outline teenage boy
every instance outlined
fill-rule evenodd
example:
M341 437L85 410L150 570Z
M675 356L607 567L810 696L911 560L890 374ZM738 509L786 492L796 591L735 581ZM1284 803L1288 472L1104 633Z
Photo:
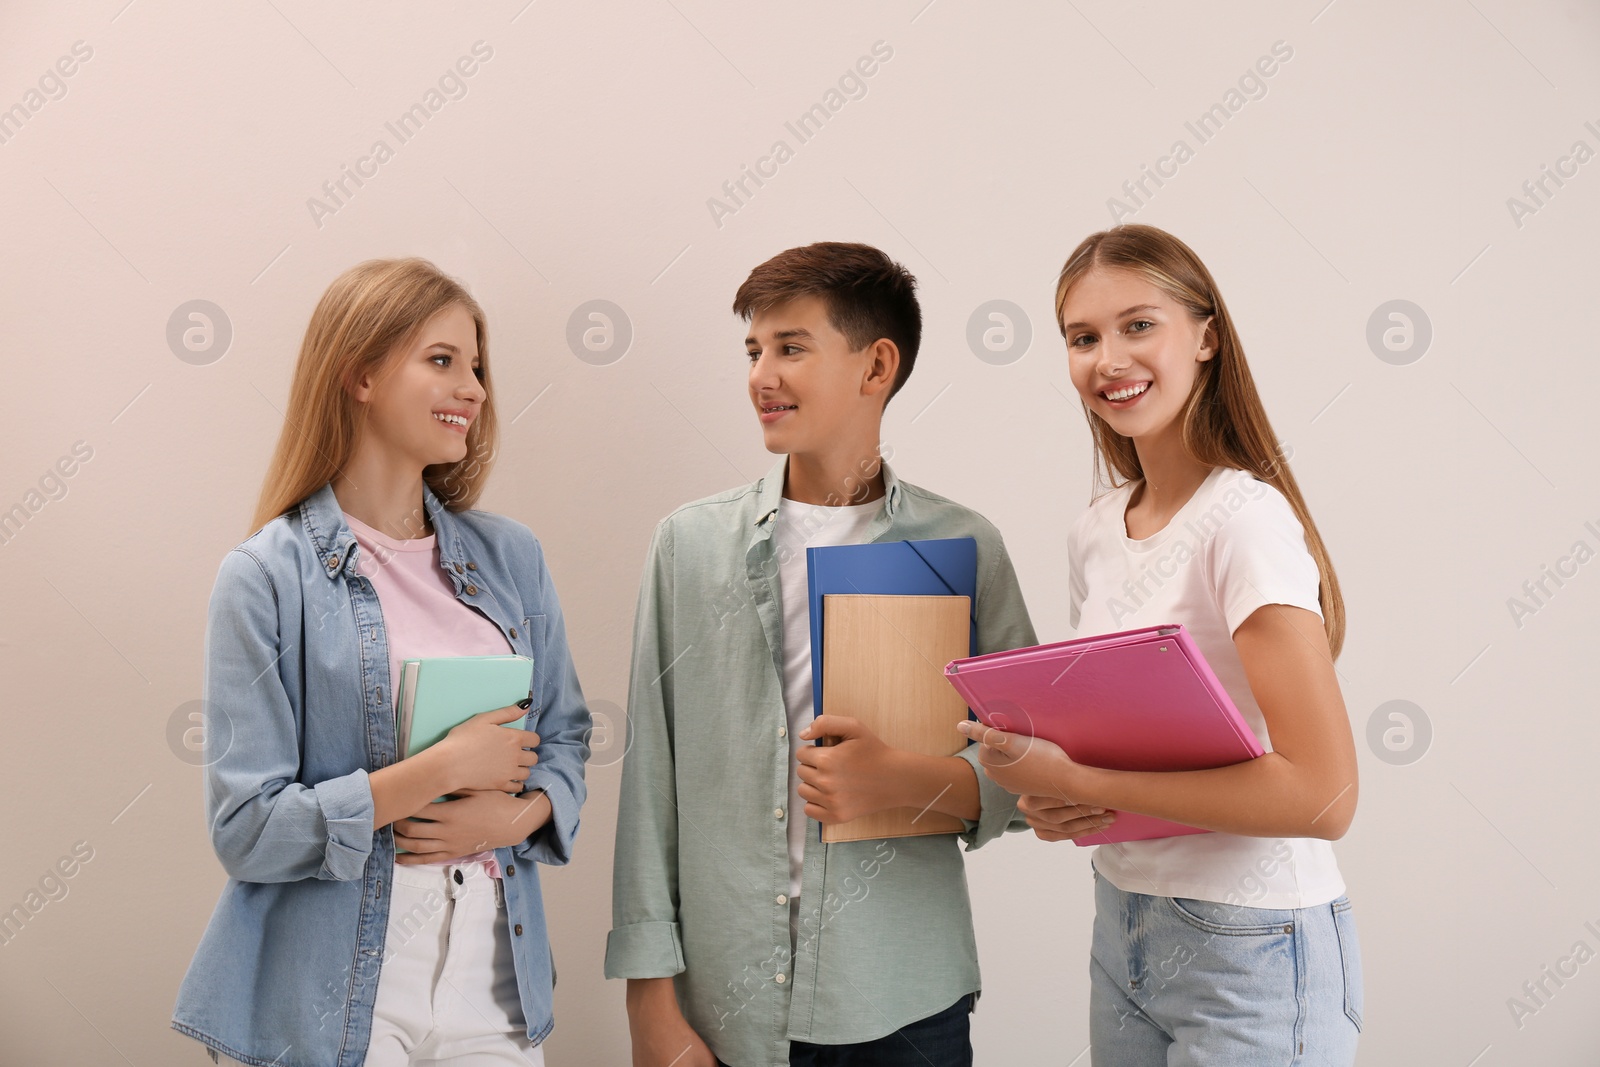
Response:
M1003 833L1016 819L1016 799L978 772L973 751L937 758L890 748L853 717L813 716L805 547L970 535L976 539L979 571L975 611L980 652L1036 643L1015 574L997 529L977 513L896 478L878 453L883 407L913 371L922 329L914 277L879 250L861 244L821 243L786 251L754 269L735 295L734 311L748 322L749 395L768 450L783 457L761 481L683 506L657 525L638 605L614 874L614 926L607 945L606 976L626 979L634 1067L812 1064L937 1067L972 1064L968 1017L981 984L958 835L970 850ZM817 827L890 808L937 811L961 818L964 833L823 845Z

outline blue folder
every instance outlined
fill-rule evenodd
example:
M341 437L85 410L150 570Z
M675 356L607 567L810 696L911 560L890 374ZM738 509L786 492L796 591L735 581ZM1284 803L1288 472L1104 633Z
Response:
M960 538L882 542L807 549L807 556L814 714L821 715L823 686L823 596L841 594L968 596L974 613L970 623L969 649L976 651L976 617L977 552L975 538Z

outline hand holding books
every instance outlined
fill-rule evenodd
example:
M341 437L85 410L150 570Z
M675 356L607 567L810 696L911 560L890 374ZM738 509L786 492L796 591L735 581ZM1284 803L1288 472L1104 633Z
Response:
M432 747L453 767L458 783L455 790L498 790L514 794L521 792L529 771L537 762L536 748L541 740L536 732L509 726L527 715L527 704L521 703L475 715L450 729L442 740Z
M979 760L988 776L1008 791L1023 796L1057 796L1066 802L1071 802L1074 777L1080 767L1053 741L1023 733L1007 732L987 724L968 720L958 723L955 729L981 745Z
M894 790L897 775L891 768L899 754L859 719L837 714L825 714L814 719L799 736L804 741L820 740L818 745L801 747L798 756L799 795L806 803L805 815L828 826L849 822L894 806Z
M1126 772L1165 772L1221 768L1262 756L1264 749L1183 625L1162 625L955 660L946 666L947 679L977 713L980 723L962 723L959 730L984 746L979 758L987 774L1004 788L1030 798L1025 814L1036 830L1046 829L1081 846L1212 832L1132 810L1123 812L1092 833L1082 833L1085 819L1100 817L1091 802L1107 779Z
M429 822L470 824L480 831L485 822L469 819L487 805L473 802L440 820L437 809L453 796L491 791L516 796L524 791L530 771L537 763L538 733L515 725L527 715L531 702L532 659L516 655L408 659L403 662L396 708L396 744L403 763L421 759L435 768L434 778L448 787L430 804L410 812L411 818L396 825L396 844L401 853L416 843L432 852L449 850L440 840L458 838L451 825L425 826ZM511 817L518 821L537 811L525 805ZM533 823L524 829L522 837L537 826Z
M536 764L537 733L510 725L527 715L531 702L532 659L516 655L408 659L403 662L396 709L396 741L402 759L439 748L430 758L451 767L452 792L467 789L492 789L520 793L529 769Z

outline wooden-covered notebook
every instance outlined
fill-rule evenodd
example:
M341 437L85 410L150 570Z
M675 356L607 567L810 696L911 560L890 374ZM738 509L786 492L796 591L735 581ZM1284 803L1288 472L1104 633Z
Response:
M891 747L932 755L955 755L968 743L956 726L969 717L966 703L945 680L945 664L968 654L970 638L970 599L965 596L909 595L825 595L823 613L824 659L822 705L824 713L856 717ZM892 809L821 828L824 843L961 832L962 820L924 807Z

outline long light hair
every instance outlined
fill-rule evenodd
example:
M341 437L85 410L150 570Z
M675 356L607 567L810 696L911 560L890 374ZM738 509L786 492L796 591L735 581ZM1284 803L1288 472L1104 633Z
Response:
M467 456L455 463L430 465L422 472L426 483L452 512L471 508L481 493L497 447L497 423L490 378L487 328L483 310L462 285L422 258L368 260L342 273L325 291L310 319L294 371L284 424L266 475L251 527L254 531L298 505L336 476L348 463L359 438L368 408L354 399L350 391L364 374L372 374L376 388L399 366L397 347L411 343L422 326L439 312L458 305L474 318L485 399L467 434Z
M1057 324L1065 338L1064 304L1070 287L1094 268L1125 270L1138 275L1185 307L1198 322L1210 317L1215 346L1213 359L1199 363L1196 379L1180 416L1181 440L1186 452L1201 464L1246 470L1284 495L1302 525L1308 550L1316 561L1320 577L1319 600L1332 656L1340 655L1345 632L1344 602L1332 562L1262 405L1231 317L1211 274L1186 243L1160 229L1146 225L1126 224L1090 235L1071 253L1059 276L1055 298ZM1084 401L1083 406L1094 438L1096 482L1111 489L1144 477L1133 439L1118 433Z

